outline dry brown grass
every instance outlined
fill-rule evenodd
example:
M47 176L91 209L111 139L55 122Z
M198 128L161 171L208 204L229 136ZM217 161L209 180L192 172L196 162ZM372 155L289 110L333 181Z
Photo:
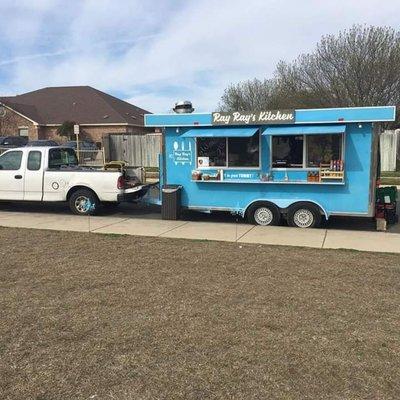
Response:
M288 399L400 399L400 256L396 255L208 242L10 229L0 228L0 399Z

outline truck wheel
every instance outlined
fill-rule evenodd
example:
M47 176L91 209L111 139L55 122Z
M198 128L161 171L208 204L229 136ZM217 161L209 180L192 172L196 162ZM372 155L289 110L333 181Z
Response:
M279 223L281 216L278 207L271 203L264 203L260 202L258 203L252 204L249 208L247 212L248 219L250 223L257 225L265 226L272 225L276 225Z
M99 201L96 195L91 190L85 189L80 189L72 194L69 200L69 205L71 210L74 214L81 215L93 215L97 212L99 205Z
M318 227L321 222L321 216L320 211L318 207L312 204L306 203L299 203L290 207L288 211L287 218L289 226L303 228L311 228Z

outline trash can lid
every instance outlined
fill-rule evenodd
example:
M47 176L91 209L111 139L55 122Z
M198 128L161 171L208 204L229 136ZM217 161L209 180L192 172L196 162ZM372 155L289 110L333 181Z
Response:
M177 188L164 188L163 187L162 192L167 193L174 193L178 191L179 189L180 191L180 187L175 187Z

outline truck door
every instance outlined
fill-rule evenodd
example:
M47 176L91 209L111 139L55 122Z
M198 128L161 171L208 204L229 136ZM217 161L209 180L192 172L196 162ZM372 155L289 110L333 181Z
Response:
M41 201L43 194L43 183L42 152L38 150L32 150L28 152L25 174L24 181L24 200L29 201Z
M22 166L23 152L19 150L5 152L0 157L0 200L23 200L24 180L24 167Z

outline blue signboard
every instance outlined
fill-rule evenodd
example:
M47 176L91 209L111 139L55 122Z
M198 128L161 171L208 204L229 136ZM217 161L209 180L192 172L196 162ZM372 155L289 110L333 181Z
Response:
M260 174L259 172L247 171L233 171L225 170L224 173L224 179L241 180L259 180L260 178Z
M174 141L172 154L170 154L170 156L173 160L176 166L177 165L183 165L187 164L191 165L192 163L192 147L190 141L185 148L185 143L184 141L178 142L179 141Z

